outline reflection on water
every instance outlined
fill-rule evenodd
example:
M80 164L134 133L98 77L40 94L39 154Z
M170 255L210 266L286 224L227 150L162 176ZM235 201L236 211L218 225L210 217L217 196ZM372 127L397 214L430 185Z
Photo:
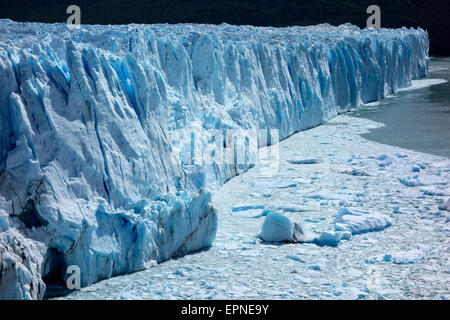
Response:
M362 136L368 139L386 144L442 156L450 158L450 58L432 58L430 68L429 79L445 79L449 82L416 90L400 92L381 101L376 107L372 106L363 107L351 113L352 115L369 119L385 124L385 127L374 129L369 133Z

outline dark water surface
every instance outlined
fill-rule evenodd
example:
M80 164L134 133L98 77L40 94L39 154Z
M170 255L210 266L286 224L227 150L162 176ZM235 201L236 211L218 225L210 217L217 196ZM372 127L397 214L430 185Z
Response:
M381 143L450 158L450 58L431 58L430 71L428 79L444 79L449 82L419 89L400 92L383 100L375 107L363 107L349 114L385 124L382 128L373 129L370 133L362 135L364 138Z

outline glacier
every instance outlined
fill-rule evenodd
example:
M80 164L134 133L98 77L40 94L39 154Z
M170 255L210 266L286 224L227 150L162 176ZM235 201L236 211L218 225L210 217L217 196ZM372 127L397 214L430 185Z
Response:
M144 269L154 264L210 246L214 240L217 227L217 214L211 203L211 191L255 164L250 145L261 148L288 137L296 132L314 127L361 104L376 101L400 89L411 86L411 80L427 76L429 40L427 32L421 29L360 29L353 25L276 28L247 26L179 24L102 26L26 23L0 19L0 299L42 299L48 286L65 283L67 266L80 266L82 287L103 279Z

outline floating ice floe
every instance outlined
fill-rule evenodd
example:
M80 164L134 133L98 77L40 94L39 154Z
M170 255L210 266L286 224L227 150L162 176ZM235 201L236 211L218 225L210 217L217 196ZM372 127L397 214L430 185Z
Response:
M425 167L425 166L419 163L414 163L416 164L413 164L412 168L412 172L419 172L427 167Z
M362 170L354 169L350 170L346 170L341 172L344 174L355 176L368 176L370 175L366 172Z
M304 263L305 263L305 260L304 260L300 257L297 255L287 255L286 258L290 259L297 262Z
M349 240L353 236L351 232L346 230L340 231L327 231L318 233L318 234L309 230L303 230L300 225L290 220L289 218L274 211L270 211L265 220L262 226L262 231L259 236L263 241L270 242L281 242L304 243L313 243L319 246L328 246L337 247L342 240Z
M393 209L393 213L396 214L402 214L405 212L401 212L403 211L399 208L401 207L396 207Z
M232 209L233 212L245 211L252 210L261 210L265 208L265 206L263 205L244 205L240 206L234 206Z
M6 231L9 227L8 216L0 213L0 232L2 232Z
M377 213L371 213L366 211L362 211L355 209L350 210L346 208L341 208L338 213L335 222L335 231L350 231L353 235L358 234L383 230L391 225L391 222L389 217L385 215Z
M267 213L264 213L266 210L264 205L254 205L248 204L250 205L241 205L233 206L231 212L232 215L234 215L242 217L253 218L258 218L262 216L267 215Z
M383 154L385 155L382 155L377 158L378 162L378 166L383 168L388 166L392 164L395 160L393 157Z
M318 245L321 246L331 246L335 247L339 244L342 239L342 232L322 232L319 236L315 238L313 242Z
M305 206L292 204L282 204L284 205L279 205L274 207L275 210L285 212L302 212L309 211L310 209L310 208Z

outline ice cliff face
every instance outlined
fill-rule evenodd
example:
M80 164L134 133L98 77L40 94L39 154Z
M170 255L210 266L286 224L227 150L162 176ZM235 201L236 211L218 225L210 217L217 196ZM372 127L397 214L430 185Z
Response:
M259 28L247 26L175 25L82 26L78 30L59 23L54 25L22 23L1 20L0 28L0 299L34 299L43 297L46 285L65 282L67 266L78 265L81 271L81 281L84 286L108 277L140 270L152 264L209 246L215 238L217 216L210 203L210 190L252 165L249 153L245 154L242 161L222 161L216 157L217 146L228 147L228 159L235 160L237 155L237 137L262 129L283 139L297 131L316 126L338 114L366 102L375 101L396 90L410 85L412 79L425 76L428 69L428 34L421 29L361 30L352 25L278 28ZM272 142L269 138L259 135L256 144L260 147ZM199 162L191 159L199 152L202 156Z

